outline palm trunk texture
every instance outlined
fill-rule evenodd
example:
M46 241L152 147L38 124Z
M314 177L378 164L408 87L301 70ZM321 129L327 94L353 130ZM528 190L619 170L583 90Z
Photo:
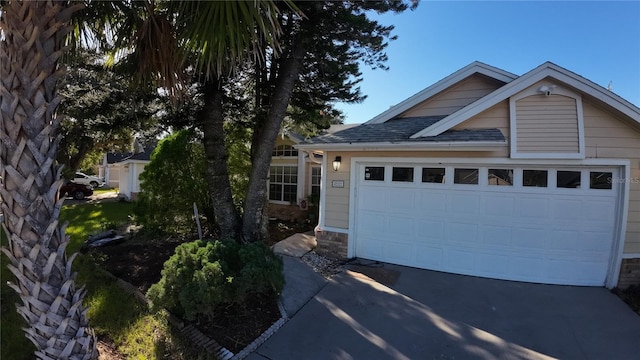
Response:
M10 260L8 267L16 278L16 283L9 285L20 295L22 303L17 305L18 311L27 322L26 335L36 346L35 357L42 359L97 359L96 339L86 317L86 309L83 305L84 290L76 288L74 282L75 275L71 270L73 255L68 260L65 251L70 239L65 234L65 225L58 224L62 201L56 199L56 193L61 183L59 167L54 164L60 137L56 135L60 120L54 113L61 99L56 95L56 85L61 73L57 63L64 51L63 45L65 36L70 29L68 25L72 12L78 9L78 5L69 6L69 2L49 1L11 1L4 5L0 22L5 38L1 45L0 58L0 108L2 119L0 126L0 174L3 179L0 194L3 200L2 209L5 216L3 227L9 238L9 248L3 250Z

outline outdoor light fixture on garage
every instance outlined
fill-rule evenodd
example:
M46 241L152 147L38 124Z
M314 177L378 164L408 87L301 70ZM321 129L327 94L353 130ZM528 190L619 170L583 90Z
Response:
M334 171L338 171L340 167L341 163L341 156L336 156L334 161L332 162L333 168Z

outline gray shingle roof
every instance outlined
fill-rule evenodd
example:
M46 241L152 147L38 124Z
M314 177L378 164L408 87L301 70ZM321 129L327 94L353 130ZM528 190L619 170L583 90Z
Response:
M319 136L307 140L302 144L309 144L374 143L387 142L391 143L398 142L457 142L480 141L505 141L504 135L497 129L449 130L437 136L411 139L410 136L427 127L432 125L446 116L432 116L430 117L418 117L393 119L384 123L376 124L364 124L333 133Z

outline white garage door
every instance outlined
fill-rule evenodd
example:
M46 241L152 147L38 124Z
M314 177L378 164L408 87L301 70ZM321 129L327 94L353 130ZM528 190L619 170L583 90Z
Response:
M600 286L604 284L611 255L619 196L616 182L618 168L561 168L460 165L450 166L422 164L391 165L377 164L359 164L356 172L355 256L370 259L423 268L455 273L502 279L545 283Z

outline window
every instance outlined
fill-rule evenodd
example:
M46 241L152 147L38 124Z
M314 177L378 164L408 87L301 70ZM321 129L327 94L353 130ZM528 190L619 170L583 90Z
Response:
M509 186L513 185L513 169L488 169L488 185Z
M581 171L557 171L557 188L580 188L581 182Z
M280 201L293 203L297 202L297 166L270 166L269 183L269 200L276 201Z
M412 167L393 167L392 176L392 181L397 182L413 182L414 174L414 168Z
M321 173L321 168L319 167L312 167L311 170L311 194L314 195L320 195Z
M291 145L279 145L274 148L272 152L272 156L276 156L293 157L298 156L298 150L293 148Z
M549 173L545 170L523 170L523 186L534 187L548 187L548 182L547 178Z
M478 169L474 169L456 168L454 171L454 184L478 184L478 173L479 173Z
M444 183L445 179L445 168L422 168L422 182L425 183Z
M612 189L613 176L611 172L590 172L590 189Z
M374 167L369 166L365 167L364 179L366 180L379 181L384 181L384 167Z

